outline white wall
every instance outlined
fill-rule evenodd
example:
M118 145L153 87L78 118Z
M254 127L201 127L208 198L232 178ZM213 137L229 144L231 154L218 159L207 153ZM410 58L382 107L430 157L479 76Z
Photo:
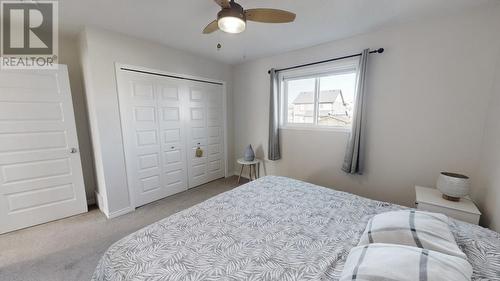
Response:
M77 38L59 36L59 63L68 65L69 78L73 103L79 146L79 150L82 164L82 168L87 200L89 204L95 203L95 197L94 193L96 185L92 153L92 148L90 139L89 126L85 95L83 88L82 75L82 68L79 60Z
M255 147L258 157L267 159L269 88L269 77L266 71L272 67L278 68L360 52L364 48L386 48L385 54L371 55L367 91L368 107L367 154L367 167L364 176L350 176L340 172L348 135L341 132L282 130L282 160L265 162L267 173L288 176L373 198L413 206L414 200L414 185L433 186L440 171L454 171L464 173L476 179L485 118L496 62L490 58L499 49L498 28L500 24L499 9L484 10L469 10L466 14L452 15L445 18L430 18L425 22L411 23L334 42L237 65L234 69L234 113L235 159L242 154L245 146L250 143Z
M479 179L476 188L473 193L473 197L480 205L483 213L482 220L482 224L488 226L496 231L500 231L500 49L497 58L496 78L492 86L492 95L490 100L481 156L480 161Z
M127 185L119 111L118 98L115 75L115 62L146 67L170 72L210 78L227 82L228 103L231 104L231 66L208 60L182 51L173 49L147 41L108 31L91 28L87 28L80 35L80 51L84 73L85 86L88 103L97 178L101 210L109 216L113 216L130 210L131 205ZM228 144L232 144L231 132L232 122L228 123ZM232 111L228 110L228 120L231 121ZM231 163L228 168L233 169ZM229 146L229 152L233 148ZM230 152L229 157L233 158Z

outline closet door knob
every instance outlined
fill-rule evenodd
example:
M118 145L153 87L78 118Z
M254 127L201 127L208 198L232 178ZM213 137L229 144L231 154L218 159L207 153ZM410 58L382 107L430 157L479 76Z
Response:
M171 149L174 149L176 147L172 146L171 145Z
M73 154L78 152L79 151L75 148L71 148L70 153L72 153Z

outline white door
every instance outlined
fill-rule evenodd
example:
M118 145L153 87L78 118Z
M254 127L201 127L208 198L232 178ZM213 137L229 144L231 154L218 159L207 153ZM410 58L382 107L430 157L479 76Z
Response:
M218 85L211 85L210 89L207 93L208 96L207 101L207 142L208 165L207 169L208 177L208 182L225 176L224 140L223 97L222 87Z
M186 190L188 186L187 181L186 148L185 129L183 126L183 112L181 92L182 86L179 82L171 78L157 79L156 85L158 96L159 124L161 140L161 151L163 158L162 160L163 184L167 191L166 196L171 195Z
M184 130L182 126L182 110L180 104L180 86L165 80L160 80L152 75L123 71L118 71L118 88L127 170L128 181L133 190L134 204L137 207L187 189Z
M68 75L66 66L60 65L58 70L0 70L0 233L6 232L82 213L87 211L87 206L75 125Z
M188 134L188 144L190 148L188 156L189 187L191 188L219 178L224 177L224 165L223 120L223 107L222 88L220 85L198 82L190 82L187 93L187 102L188 114L187 118ZM204 152L200 157L196 155L196 151L199 147Z

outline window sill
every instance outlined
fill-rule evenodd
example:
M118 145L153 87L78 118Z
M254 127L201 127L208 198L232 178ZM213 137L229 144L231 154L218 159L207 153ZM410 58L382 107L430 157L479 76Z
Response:
M280 127L281 130L288 130L307 131L324 131L331 132L348 133L346 134L351 133L351 128L337 127L323 127L315 126L317 127L305 126L283 126L285 127Z

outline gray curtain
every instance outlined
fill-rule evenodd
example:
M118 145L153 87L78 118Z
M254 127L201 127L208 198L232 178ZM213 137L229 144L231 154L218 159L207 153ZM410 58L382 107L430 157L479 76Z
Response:
M356 95L354 108L352 129L343 164L342 169L344 172L352 174L362 174L364 169L364 154L365 146L364 148L365 128L365 110L366 106L365 91L366 91L365 86L369 49L365 49L362 53L359 63L356 85Z
M269 132L268 155L268 159L273 161L281 159L280 149L279 132L279 109L280 105L279 100L279 87L278 74L274 69L270 69L270 101L269 124Z

